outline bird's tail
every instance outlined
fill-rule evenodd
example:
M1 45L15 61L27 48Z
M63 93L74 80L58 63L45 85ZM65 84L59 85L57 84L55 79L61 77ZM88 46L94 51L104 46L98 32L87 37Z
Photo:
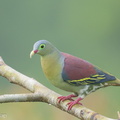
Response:
M115 86L120 86L120 79L116 78L116 80L110 81L109 80L108 85Z

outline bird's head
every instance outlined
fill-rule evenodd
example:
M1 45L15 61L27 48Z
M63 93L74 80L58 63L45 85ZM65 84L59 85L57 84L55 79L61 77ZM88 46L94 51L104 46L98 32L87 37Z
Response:
M41 40L37 41L33 46L33 49L30 54L30 57L31 59L34 54L38 54L42 56L48 55L49 54L55 50L55 48L51 43L46 40Z

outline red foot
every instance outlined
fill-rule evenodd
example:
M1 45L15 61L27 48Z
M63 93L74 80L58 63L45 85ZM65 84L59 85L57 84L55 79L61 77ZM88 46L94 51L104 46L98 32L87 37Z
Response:
M74 105L77 104L83 105L81 104L83 103L78 102L82 100L82 98L79 98L74 101L69 102L68 105L68 110L71 110Z
M76 97L78 96L72 94L68 96L61 96L57 98L59 99L58 102L59 103L62 101L68 100L72 100L73 101L72 97Z

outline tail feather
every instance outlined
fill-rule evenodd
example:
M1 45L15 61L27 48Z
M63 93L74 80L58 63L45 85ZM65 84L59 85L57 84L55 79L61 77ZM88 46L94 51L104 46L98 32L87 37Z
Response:
M115 78L117 79L115 80L106 82L108 83L108 87L109 85L112 86L120 86L120 79ZM107 85L107 84L106 83L106 85Z

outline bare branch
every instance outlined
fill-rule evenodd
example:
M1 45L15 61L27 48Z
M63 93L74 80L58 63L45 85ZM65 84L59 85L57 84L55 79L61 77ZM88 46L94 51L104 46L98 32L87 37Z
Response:
M0 103L4 103L15 102L36 102L41 101L42 103L42 96L41 98L40 94L36 93L32 93L28 94L11 94L1 95L0 98Z
M49 89L44 86L40 83L34 79L26 76L19 72L18 72L12 68L5 64L1 57L0 58L0 76L2 76L6 78L12 83L19 85L32 92L33 93L23 94L16 94L0 95L0 103L17 102L45 102L54 106L75 116L81 119L82 120L116 120L114 119L108 118L97 113L89 109L84 107L84 106L77 105L73 106L72 110L68 111L67 110L67 102L68 104L69 100L67 100L59 104L58 105L57 99L60 95ZM120 118L119 114L118 115Z

